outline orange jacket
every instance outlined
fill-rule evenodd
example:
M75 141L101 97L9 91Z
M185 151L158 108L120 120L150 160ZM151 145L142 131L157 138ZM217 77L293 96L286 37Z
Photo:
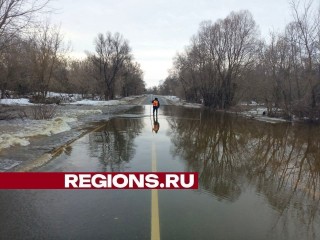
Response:
M159 102L157 100L153 100L152 103L153 103L153 107L159 107Z

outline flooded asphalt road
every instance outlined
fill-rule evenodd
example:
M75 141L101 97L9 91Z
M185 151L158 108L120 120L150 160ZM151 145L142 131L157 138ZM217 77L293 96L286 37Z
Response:
M319 203L320 199L320 149L319 128L314 126L283 124L269 124L222 113L215 113L205 110L162 105L159 114L158 121L160 125L158 133L152 132L153 120L150 116L151 106L138 106L105 123L105 127L97 132L93 132L76 141L61 154L37 171L95 171L100 172L143 171L151 171L152 144L156 145L157 165L158 171L199 171L199 190L158 190L160 233L161 239L309 239L319 239L320 235ZM24 190L4 191L0 192L0 239L150 239L151 231L151 190L46 190L28 191ZM159 101L165 103L163 99Z

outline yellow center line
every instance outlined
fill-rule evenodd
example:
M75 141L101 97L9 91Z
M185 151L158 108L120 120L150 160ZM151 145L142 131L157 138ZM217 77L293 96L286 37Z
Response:
M160 240L160 232L159 215L158 196L158 190L156 189L152 189L151 192L151 240ZM154 142L152 144L152 172L157 172L157 167L156 150L156 146Z

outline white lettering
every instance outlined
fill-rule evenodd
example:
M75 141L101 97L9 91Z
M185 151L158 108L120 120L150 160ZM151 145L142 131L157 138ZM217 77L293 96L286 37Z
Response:
M144 176L143 174L139 174L139 180L136 175L130 174L129 177L129 188L133 188L135 183L138 188L143 188L144 186Z
M123 188L127 186L128 184L128 180L127 176L126 176L123 174L118 174L114 176L112 180L113 186L115 186L117 188ZM124 181L121 183L119 183L120 178L121 179Z
M70 185L72 185L72 187L76 188L78 187L77 183L78 179L78 176L75 174L65 174L65 188L70 188Z
M146 181L145 186L149 188L154 188L158 187L159 184L158 177L156 174L149 174L147 175L146 175L145 179Z
M106 176L102 174L97 174L93 175L93 176L91 180L92 186L96 188L106 188L107 186Z
M196 175L191 173L166 173L164 181L160 185L158 174L154 173L144 174L145 173L113 174L95 174L89 173L85 174L81 173L75 174L70 173L63 176L65 181L64 186L66 188L94 188L99 189L103 188L114 189L125 189L129 188L132 189L136 188L143 189L152 189L160 187L170 189L168 188L173 188L180 189L178 188L189 189L195 187Z
M79 174L79 188L91 188L91 175L89 174Z
M185 174L182 174L180 178L181 178L180 182L182 187L187 188L189 188L193 186L194 184L194 174L189 174L189 183L186 183L185 178Z
M179 188L178 184L177 184L179 181L179 176L178 176L175 174L167 174L166 177L166 188L170 188L171 187L171 183L174 188Z

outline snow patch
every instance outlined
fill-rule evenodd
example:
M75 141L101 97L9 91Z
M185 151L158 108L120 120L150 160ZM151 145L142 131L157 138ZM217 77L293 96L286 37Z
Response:
M176 96L165 96L165 98L171 101L178 102L180 101L180 98Z
M30 100L26 98L21 98L19 99L0 99L0 104L7 105L34 105L28 101Z
M47 95L47 97L56 97L60 99L64 102L72 102L82 99L82 98L81 94L74 94L60 93L52 92L48 92Z
M71 125L70 123L77 121L82 116L102 114L104 112L100 109L83 109L76 107L72 107L72 109L60 112L58 117L48 120L35 120L27 119L25 120L17 119L5 121L0 121L0 151L5 148L8 148L12 146L26 146L30 144L30 138L37 136L49 136L71 130ZM128 101L140 96L132 96L134 97L129 97L119 100L101 101L97 101L85 99L80 101L69 103L72 106L77 105L98 106L93 108L99 108L99 106L108 106L124 104ZM25 98L18 99L1 99L0 104L13 105L36 105L29 102L29 99ZM60 97L65 98L68 100L72 100L81 99L81 95L77 94L70 94L49 92L47 97Z
M99 106L115 105L119 105L124 102L121 101L119 100L100 101L97 101L85 99L83 100L70 103L72 105L82 105Z
M0 151L5 148L8 148L15 145L25 146L30 145L29 138L36 136L43 135L48 136L70 130L71 129L68 123L78 120L74 118L62 117L58 117L50 120L29 120L25 122L23 126L20 125L19 132L11 126L11 130L7 130L7 132L0 134Z
M247 111L246 113L250 114L263 115L263 112L267 113L267 108L265 107L261 107L251 110Z
M101 114L103 113L102 110L98 109L93 109L91 110L71 110L67 113L65 114L69 117L73 118L77 118L79 116L90 115ZM76 119L75 120L76 122Z
M59 117L58 117L48 121L46 120L40 122L38 126L34 126L34 127L30 129L32 133L33 136L38 135L44 135L51 136L51 135L66 131L67 131L71 129L69 125L68 126L68 122L72 122L77 120L73 118Z
M247 111L242 112L241 114L249 118L253 118L257 120L270 123L287 122L289 122L286 120L281 118L269 117L266 115L267 111L267 108L265 107L258 107L258 108ZM275 110L279 111L279 109L273 109L275 112ZM264 112L265 114L265 115L263 114Z
M30 144L30 143L27 139L23 138L20 138L16 136L8 134L1 134L0 137L0 150L4 148L7 148L11 146L16 145L26 146Z

